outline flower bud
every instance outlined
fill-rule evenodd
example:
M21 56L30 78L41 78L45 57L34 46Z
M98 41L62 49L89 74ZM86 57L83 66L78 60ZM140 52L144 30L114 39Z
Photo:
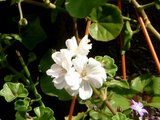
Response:
M25 26L29 23L28 22L26 18L22 18L19 22L19 25L21 26Z

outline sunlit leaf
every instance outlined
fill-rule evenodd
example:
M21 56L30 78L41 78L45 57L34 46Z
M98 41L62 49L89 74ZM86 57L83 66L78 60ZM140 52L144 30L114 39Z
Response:
M91 118L91 120L110 120L112 118L104 113L92 110L89 112L89 114Z
M15 117L16 115L16 120L29 120L25 117L26 113L27 112L21 112L20 111L16 112L16 113Z
M107 81L108 87L118 87L125 88L129 89L129 83L125 80L116 80L112 79L114 80Z
M80 112L82 113L78 113L76 116L72 116L72 120L85 120L83 119L87 116L84 112ZM65 116L65 120L68 120L69 117L67 116L66 118Z
M160 77L154 77L153 80L153 84L152 88L155 95L160 95Z
M91 21L94 22L90 25L89 30L90 35L96 40L102 41L106 41L106 42L114 39L119 35L121 30L123 26L123 22L122 15L120 11L117 6L110 4L105 4L105 5L93 9L90 15L91 17Z
M153 107L160 108L160 96L155 96L152 98L152 102L147 104L148 105Z
M23 97L27 97L28 96L28 92L26 88L23 87L25 86L21 83L17 83L7 82L3 85L3 89L0 91L0 95L3 96L4 96L4 97L7 102L11 102L12 101L18 97L23 98Z
M144 74L144 75L139 76L132 80L131 83L131 89L135 90L135 91L139 92L143 91L143 90L152 80L153 76L148 74Z
M42 91L46 94L50 96L55 96L59 98L59 99L64 101L69 100L73 99L72 98L64 89L62 90L60 90L56 89L52 81L53 81L53 78L49 77L51 76L43 75L40 80L40 84Z
M100 62L105 69L107 74L112 77L114 77L118 68L117 67L114 62L114 59L106 55L104 57L100 56L96 56L95 59Z
M128 118L127 118L125 114L121 113L118 112L117 114L113 116L111 120L132 120Z
M68 12L74 17L80 18L84 18L84 17L88 16L92 9L93 8L98 6L101 5L107 1L108 0L66 0L65 5Z
M49 107L45 107L45 108L41 106L39 107L34 108L34 111L38 117L39 118L34 119L37 120L55 120L54 115L53 117L54 113Z
M25 97L27 98L17 100L15 103L15 110L20 111L24 111L24 112L32 110L31 109L30 105L29 107L30 99L31 98Z

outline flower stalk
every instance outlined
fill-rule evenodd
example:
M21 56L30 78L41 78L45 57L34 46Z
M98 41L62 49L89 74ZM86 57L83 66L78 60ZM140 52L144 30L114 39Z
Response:
M105 99L101 94L95 87L91 86L95 94L103 101L104 101L107 106L111 112L115 115L116 115L116 112L108 101L106 100Z
M25 72L30 81L30 88L33 93L35 96L35 97L38 101L41 106L45 107L44 103L42 101L39 96L40 95L37 90L32 80L31 75L28 69L28 68L25 63L22 56L21 56L20 52L16 50L16 53L21 63L21 65L22 65Z

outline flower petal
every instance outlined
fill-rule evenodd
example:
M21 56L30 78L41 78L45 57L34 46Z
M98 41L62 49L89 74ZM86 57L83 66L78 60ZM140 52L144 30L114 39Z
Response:
M67 39L66 42L67 49L71 50L71 51L75 52L75 51L77 48L77 42L75 37L74 35L71 39Z
M51 66L51 69L48 69L46 72L46 74L52 77L58 77L61 73L63 71L62 67L58 66L60 65L54 64Z
M93 91L91 87L88 82L82 82L81 86L79 90L79 97L83 100L89 99L92 95Z
M93 86L96 88L100 88L103 84L103 79L100 77L96 75L89 75L85 78L89 80L87 81Z
M74 59L72 60L74 67L77 71L78 73L82 73L83 70L87 63L88 59L86 56L83 56L79 55Z
M66 85L63 74L62 76L59 77L54 79L53 82L56 88L59 89L63 89Z

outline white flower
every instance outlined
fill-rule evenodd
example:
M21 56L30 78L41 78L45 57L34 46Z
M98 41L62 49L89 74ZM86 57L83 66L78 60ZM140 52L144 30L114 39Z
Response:
M91 44L87 44L91 41L88 39L88 35L85 35L80 42L78 46L75 36L74 38L73 36L71 39L66 40L66 45L68 50L72 51L74 54L75 55L81 55L85 56L88 55L89 51L92 47L92 45Z
M55 79L53 80L55 87L58 89L62 89L67 85L65 79L66 75L68 78L68 74L70 74L71 70L73 73L74 69L70 67L72 67L72 62L71 60L72 56L71 52L66 49L61 49L60 52L56 52L52 54L52 59L54 60L55 64L52 65L51 68L46 71L47 75L51 76L51 77Z
M77 82L77 84L80 83L79 91L79 95L81 99L85 100L91 97L93 92L93 91L90 85L91 85L96 88L100 88L103 84L103 82L105 82L107 77L106 74L105 70L104 69L99 62L92 58L89 58L89 60L86 56L82 56L78 55L74 60L73 58L73 64L75 69L80 75L79 82Z

